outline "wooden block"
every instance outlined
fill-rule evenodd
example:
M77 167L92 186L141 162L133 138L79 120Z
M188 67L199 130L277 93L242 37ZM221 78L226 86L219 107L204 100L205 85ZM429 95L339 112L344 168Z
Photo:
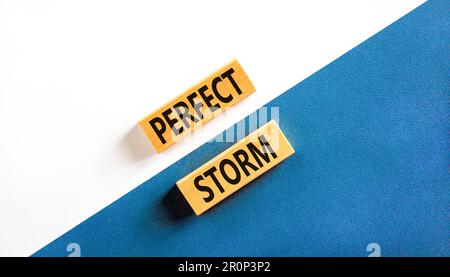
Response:
M234 105L256 90L237 60L233 60L203 80L143 119L139 121L139 125L153 145L157 152L161 152L173 144L178 140L192 132L201 125L206 123L219 114L226 108Z
M201 214L250 182L275 166L295 152L278 126L275 121L272 120L235 144L176 183L179 189L197 215Z

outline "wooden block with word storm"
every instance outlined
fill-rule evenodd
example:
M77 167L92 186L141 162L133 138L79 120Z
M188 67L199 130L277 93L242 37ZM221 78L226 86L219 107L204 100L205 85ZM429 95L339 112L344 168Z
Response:
M275 121L272 120L235 144L176 183L179 189L197 216L201 214L278 164L295 152L278 126Z
M237 60L233 60L197 84L146 117L139 121L139 125L153 145L157 152L161 152L176 142L176 141L194 131L195 129L209 121L225 109L234 105L255 91L255 88Z

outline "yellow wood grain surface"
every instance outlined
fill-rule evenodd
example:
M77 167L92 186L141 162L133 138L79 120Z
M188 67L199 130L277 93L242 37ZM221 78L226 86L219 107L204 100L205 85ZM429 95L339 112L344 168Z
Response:
M178 187L194 211L198 216L247 184L259 176L272 168L291 155L295 152L278 126L275 121L272 120L232 146L182 179L177 182Z
M189 134L202 125L206 123L229 107L234 105L255 91L255 89L252 83L237 60L233 60L197 84L187 90L172 100L141 120L138 123L158 153L161 152L183 137Z

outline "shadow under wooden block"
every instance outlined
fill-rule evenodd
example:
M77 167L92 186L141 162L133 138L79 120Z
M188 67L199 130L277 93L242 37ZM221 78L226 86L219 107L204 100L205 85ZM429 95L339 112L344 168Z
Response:
M134 125L124 137L121 143L125 149L125 151L129 159L133 161L139 161L148 157L155 154L156 152L152 145L145 135L144 133L138 125Z
M176 221L194 215L194 212L189 204L176 185L174 185L166 194L163 198L161 202L162 205L168 214L171 220L175 220Z

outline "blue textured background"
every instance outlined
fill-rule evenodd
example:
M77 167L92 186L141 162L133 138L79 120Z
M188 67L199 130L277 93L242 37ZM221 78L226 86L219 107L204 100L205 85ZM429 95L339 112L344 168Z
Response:
M34 256L67 256L66 247L71 241L80 244L82 256L323 256L367 256L366 247L371 241L380 244L382 256L409 256L450 255L450 153L449 149L450 95L450 31L448 1L428 2L269 103L268 107L280 107L280 126L295 149L296 154L234 195L200 217L193 216L182 220L171 220L160 201L176 181L228 147L227 143L207 143L39 251Z

